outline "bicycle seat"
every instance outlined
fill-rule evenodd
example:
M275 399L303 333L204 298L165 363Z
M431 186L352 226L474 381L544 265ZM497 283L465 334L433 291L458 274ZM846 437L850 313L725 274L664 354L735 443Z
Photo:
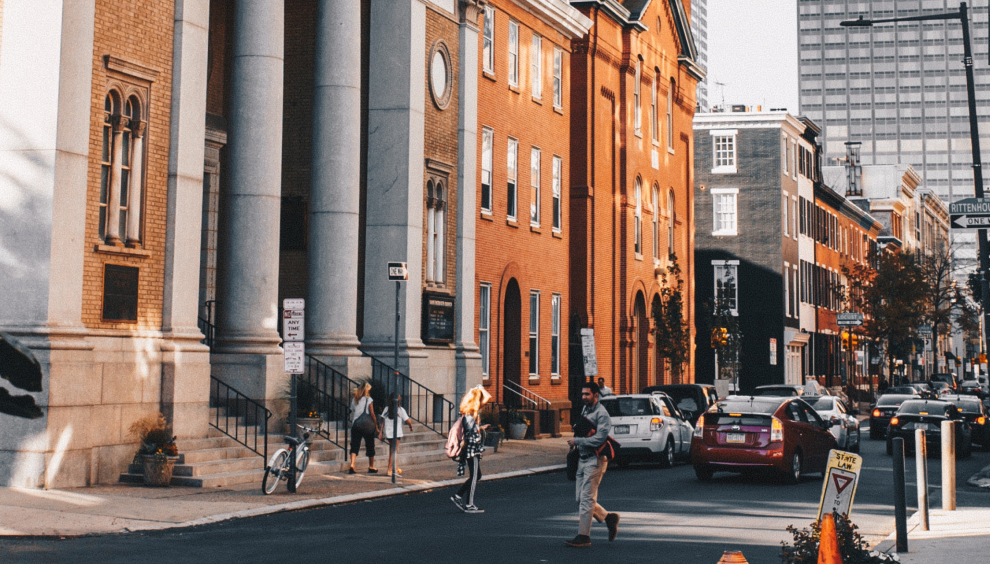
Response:
M302 440L292 436L287 435L283 437L283 438L286 443L293 446L297 446L302 443Z

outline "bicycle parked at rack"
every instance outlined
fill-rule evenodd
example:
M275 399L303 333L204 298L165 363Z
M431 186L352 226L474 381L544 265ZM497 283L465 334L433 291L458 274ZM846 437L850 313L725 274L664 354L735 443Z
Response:
M298 424L298 427L304 431L302 439L287 435L283 437L288 447L281 448L274 453L268 463L262 482L262 490L267 496L273 493L281 481L289 479L290 471L290 455L295 454L296 460L296 467L295 486L298 487L301 483L310 458L310 450L308 442L311 432L317 431Z

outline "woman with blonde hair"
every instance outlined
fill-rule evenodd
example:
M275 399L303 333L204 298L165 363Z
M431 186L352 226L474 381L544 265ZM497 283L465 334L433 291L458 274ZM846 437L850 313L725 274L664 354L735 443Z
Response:
M468 392L462 399L460 406L460 412L463 416L462 425L465 443L461 456L458 460L458 476L463 476L467 466L469 478L451 499L458 508L466 513L476 514L485 512L474 504L476 486L482 475L480 467L481 453L485 450L482 443L481 430L489 428L487 424L479 426L478 422L480 409L492 396L479 385Z
M374 442L377 431L377 422L373 408L373 403L370 393L372 387L370 383L366 382L356 388L350 406L351 441L349 474L354 474L356 457L360 449L362 438L365 442L366 453L369 459L368 473L377 475L378 471L375 465L375 446Z

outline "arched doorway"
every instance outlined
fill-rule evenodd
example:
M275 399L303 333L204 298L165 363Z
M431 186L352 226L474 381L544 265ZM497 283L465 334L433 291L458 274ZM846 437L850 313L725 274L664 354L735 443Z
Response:
M634 329L635 341L633 355L634 363L632 373L635 379L635 391L638 392L650 385L649 340L649 323L646 313L645 300L642 293L637 293L634 305Z
M653 363L655 378L655 383L658 385L672 383L668 380L668 376L665 365L665 361L659 353L659 342L655 337L653 344ZM650 317L654 317L654 312L659 312L662 306L659 295L655 295L652 303L650 313Z
M503 339L502 343L503 351L503 364L502 368L503 382L514 384L517 386L521 386L521 298L519 286L515 279L511 279L506 286L505 292L504 305ZM502 389L502 396L506 404L510 406L518 406L518 395L511 393L506 393Z

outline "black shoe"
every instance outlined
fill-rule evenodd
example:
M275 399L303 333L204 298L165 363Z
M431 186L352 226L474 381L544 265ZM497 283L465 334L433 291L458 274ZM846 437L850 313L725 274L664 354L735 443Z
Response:
M354 468L352 467L353 468L349 468L347 473L350 474L355 474L356 472Z
M618 530L618 525L620 518L619 514L615 513L608 513L604 520L606 525L608 529L608 539L610 542L615 540Z
M587 547L591 546L591 541L589 535L582 535L578 534L580 535L575 536L573 540L565 541L565 544L572 547Z
M461 497L457 495L455 495L450 498L453 503L462 511L465 511L465 506Z
M484 510L479 508L474 505L468 505L463 507L463 512L471 514L477 514L484 513Z

